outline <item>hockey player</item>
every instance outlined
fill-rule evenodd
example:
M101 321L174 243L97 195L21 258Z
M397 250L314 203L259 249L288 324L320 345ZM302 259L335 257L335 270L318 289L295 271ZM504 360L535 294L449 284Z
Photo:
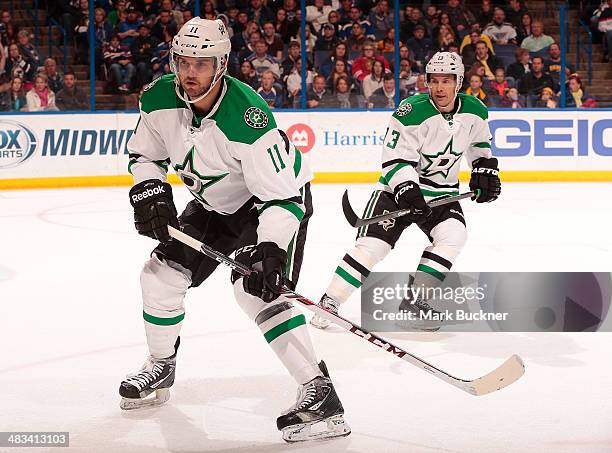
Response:
M382 160L382 175L365 209L364 218L408 208L412 213L391 221L362 227L358 231L355 247L347 253L339 264L327 289L320 302L322 307L337 313L339 305L346 301L355 289L359 288L374 266L390 252L406 227L414 222L427 236L432 244L423 251L411 288L435 288L443 279L466 242L465 220L460 204L456 202L430 209L425 202L436 198L458 194L460 159L464 154L471 168L470 190L479 190L476 203L491 202L499 196L501 190L497 159L491 157L491 136L487 121L488 109L475 97L459 93L464 77L464 68L460 56L447 52L437 52L426 65L426 71L429 94L417 95L404 100L393 114L383 143ZM409 297L400 303L400 310L413 313L412 317L416 321L403 326L419 330L437 330L440 325L434 317L420 314L436 310L420 297ZM319 328L326 328L330 322L315 315L310 323Z
M150 355L141 369L120 383L121 408L128 409L161 404L169 398L169 388L174 383L179 334L184 316L184 296L189 287L198 287L214 270L218 263L170 238L167 225L174 226L225 254L236 252L236 259L256 270L247 277L232 274L234 293L239 305L258 326L272 349L299 385L298 400L276 420L287 442L349 435L350 429L343 421L343 409L324 363L317 364L304 316L280 295L284 281L293 288L299 275L308 220L313 210L309 186L312 174L284 133L278 130L271 112L264 100L245 84L225 74L231 45L227 30L220 20L206 20L196 17L187 22L173 39L170 58L172 73L155 80L144 92L140 101L140 119L128 145L130 156L129 168L135 183L130 192L137 232L160 241L144 266L140 278L144 308L143 316ZM194 198L178 219L170 185L165 182L168 165L173 167Z

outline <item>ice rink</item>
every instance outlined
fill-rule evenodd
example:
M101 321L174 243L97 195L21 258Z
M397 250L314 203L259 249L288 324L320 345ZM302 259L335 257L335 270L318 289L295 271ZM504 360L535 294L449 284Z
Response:
M320 452L551 452L612 453L612 333L554 334L523 334L481 333L459 334L384 334L407 350L458 376L472 378L488 372L513 353L521 355L527 365L525 377L513 385L492 395L472 397L338 329L311 332L318 354L328 363L353 433L340 440L287 445L276 428L276 416L295 401L296 386L278 362L259 331L233 301L228 269L220 267L210 280L188 294L176 382L167 405L129 413L119 410L118 386L126 373L138 370L146 355L139 284L139 269L156 243L135 233L126 187L116 188L12 191L0 192L0 339L0 431L70 431L70 451L97 452ZM470 239L453 270L464 271L612 271L612 240L610 235L612 184L508 184L497 203L482 205L463 201ZM311 224L298 292L318 300L339 260L353 243L354 232L342 216L340 201L344 186L314 185L313 192L315 211ZM427 238L414 228L404 234L397 248L377 270L413 272ZM372 186L349 186L353 205L361 212ZM344 308L343 314L359 323L358 292ZM179 208L190 199L186 189L174 188Z

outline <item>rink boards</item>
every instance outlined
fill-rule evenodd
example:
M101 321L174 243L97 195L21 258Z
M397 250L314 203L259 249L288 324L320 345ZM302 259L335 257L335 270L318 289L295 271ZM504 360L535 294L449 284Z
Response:
M138 113L105 112L88 114L30 114L0 115L0 189L48 187L130 185L127 144L138 118ZM493 138L492 153L499 158L503 181L612 181L612 110L571 109L567 110L496 110L490 112L490 126ZM275 116L278 126L284 129L300 149L315 171L315 183L361 183L375 181L379 178L380 151L391 111L311 111L276 111ZM466 180L467 168L463 162L462 180ZM171 175L171 181L178 181L175 175Z

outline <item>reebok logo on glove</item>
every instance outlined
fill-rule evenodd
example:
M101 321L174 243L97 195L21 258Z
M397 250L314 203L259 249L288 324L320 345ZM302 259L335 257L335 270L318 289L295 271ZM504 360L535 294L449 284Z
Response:
M132 203L136 203L145 199L152 196L162 194L160 193L165 193L164 187L162 186L158 186L152 189L147 189L144 191L137 194L133 194L132 197Z

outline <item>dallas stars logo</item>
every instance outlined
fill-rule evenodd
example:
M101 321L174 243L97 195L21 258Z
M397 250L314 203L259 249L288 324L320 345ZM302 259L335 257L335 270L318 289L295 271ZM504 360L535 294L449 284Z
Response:
M442 174L446 179L451 169L459 160L462 153L460 152L453 151L453 140L451 139L444 150L434 155L423 154L423 157L427 160L427 164L422 168L423 176L429 177L438 174Z
M383 220L383 221L378 222L378 225L382 226L385 231L387 231L392 228L394 228L396 221L395 217L394 219ZM388 214L389 212L388 210L384 210L382 214Z
M195 146L192 146L190 150L185 157L182 165L175 165L174 168L182 181L197 199L206 205L211 206L204 198L203 194L206 189L218 182L228 175L230 173L226 173L219 175L214 175L208 176L199 174L194 167L194 158Z

